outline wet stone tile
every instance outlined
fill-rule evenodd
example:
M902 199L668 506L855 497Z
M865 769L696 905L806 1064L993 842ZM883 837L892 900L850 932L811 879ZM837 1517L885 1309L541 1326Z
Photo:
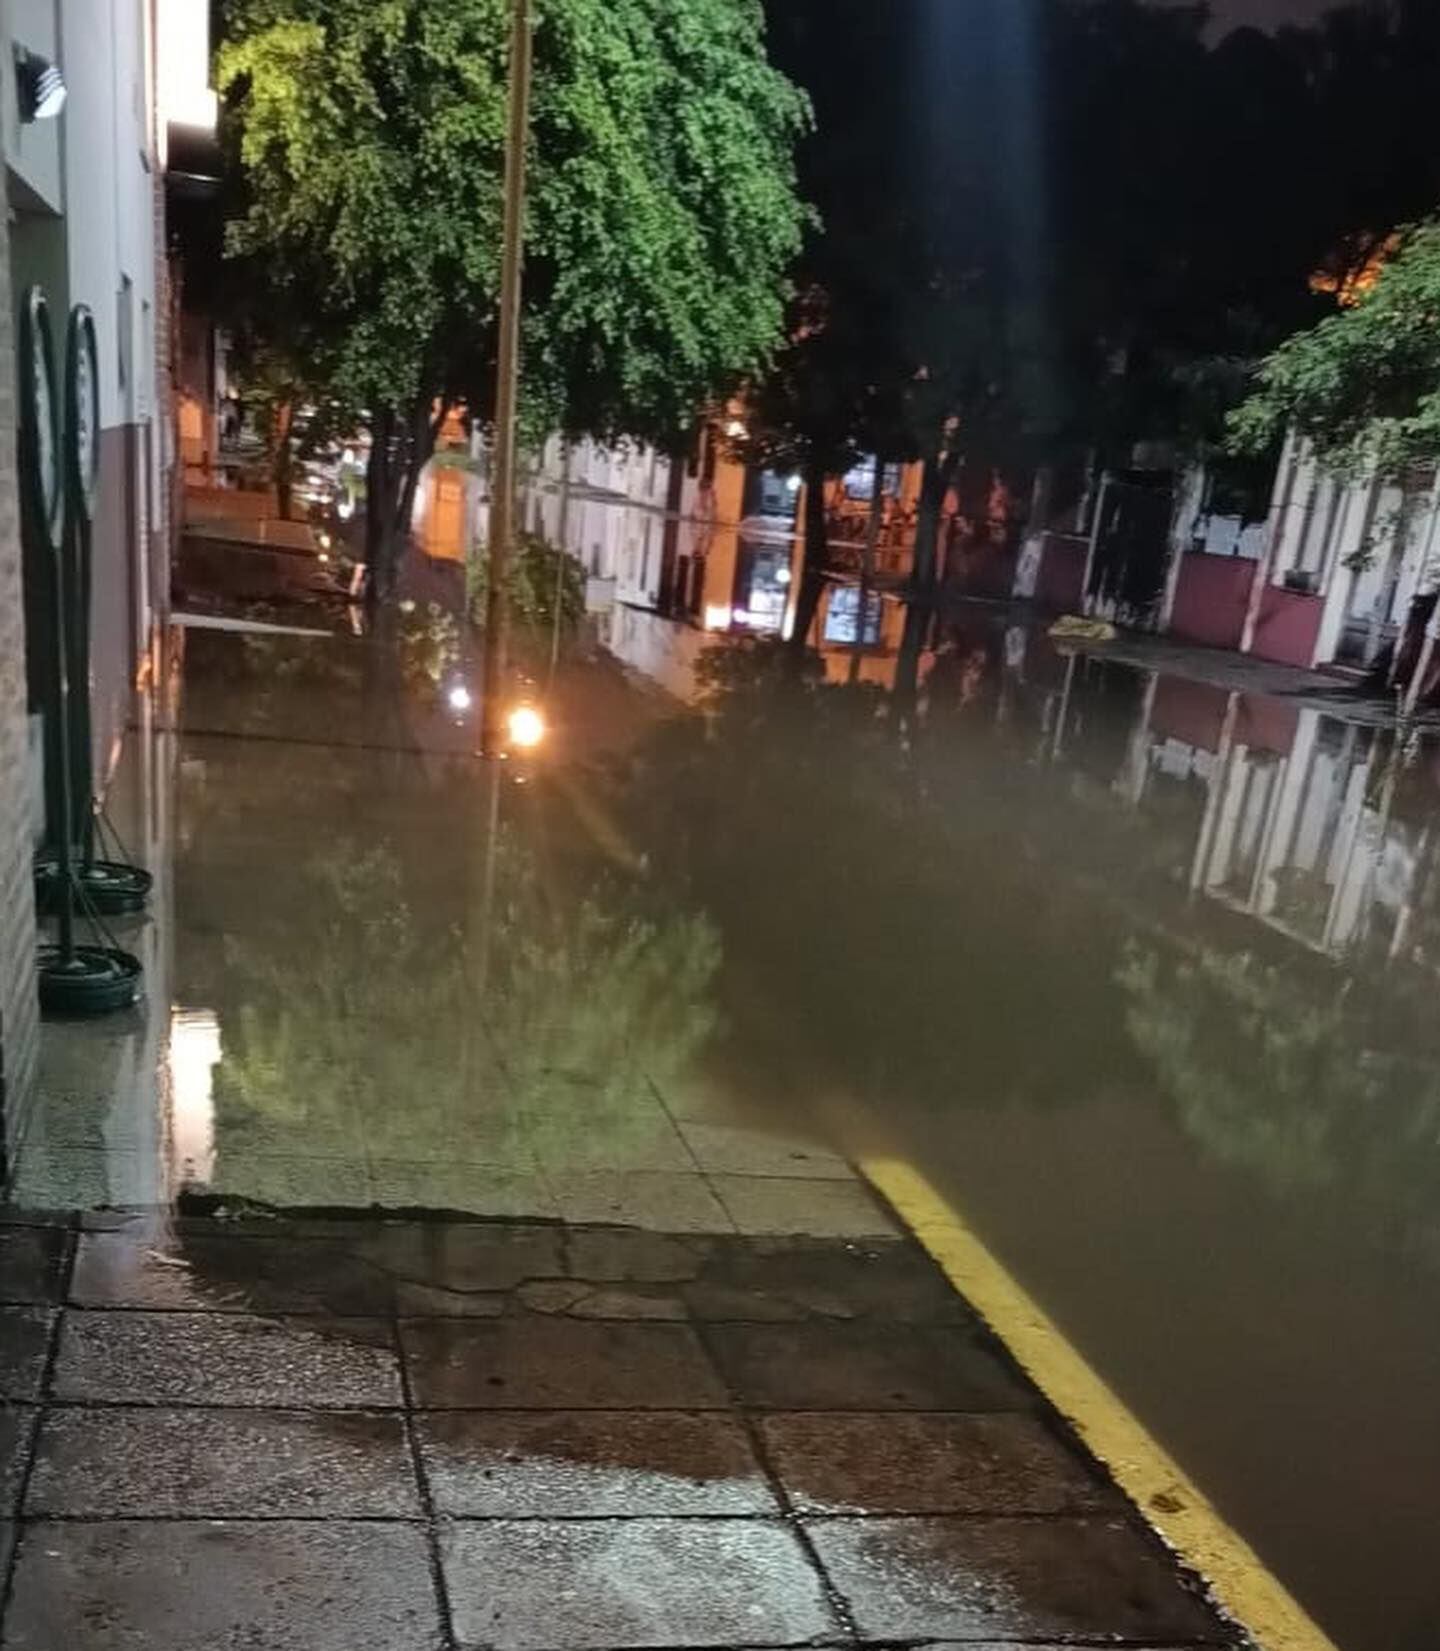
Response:
M551 1173L549 1177L562 1217L569 1222L632 1226L666 1234L717 1234L734 1232L734 1222L699 1173L623 1172Z
M695 1333L687 1325L589 1322L532 1317L485 1323L437 1320L404 1322L400 1331L418 1405L428 1409L714 1409L726 1407L726 1395Z
M20 1548L6 1630L6 1651L229 1651L438 1651L443 1641L422 1529L416 1525L336 1522L203 1523L131 1521L29 1525Z
M554 1219L558 1211L549 1185L537 1170L456 1163L424 1163L375 1160L371 1166L371 1199L382 1208L399 1212L454 1212L491 1218Z
M0 1405L0 1519L9 1519L16 1510L16 1504L36 1425L38 1412L31 1408L8 1405Z
M437 1512L461 1517L564 1518L764 1514L778 1511L740 1423L712 1414L590 1412L502 1415L454 1412L421 1416L417 1423L425 1469Z
M497 1318L506 1311L510 1298L503 1294L450 1290L428 1285L399 1281L395 1287L396 1311L403 1316L416 1317Z
M523 1286L515 1293L518 1304L528 1311L572 1316L576 1318L682 1322L688 1317L683 1300L664 1289L597 1285L584 1280L536 1280Z
M59 1301L69 1234L59 1227L0 1227L0 1303L51 1304Z
M720 1175L711 1177L711 1186L743 1235L804 1235L835 1239L859 1239L894 1236L897 1230L893 1219L883 1211L865 1185L858 1181L752 1177Z
M11 1196L31 1208L58 1211L101 1206L110 1207L159 1206L164 1197L155 1154L128 1149L68 1148L30 1143L20 1155Z
M60 1400L149 1404L217 1404L352 1408L395 1406L401 1401L398 1365L387 1323L363 1319L269 1319L222 1314L87 1311L67 1314L53 1386Z
M589 1113L581 1130L574 1127L570 1119L562 1117L559 1128L550 1128L543 1117L533 1124L535 1144L547 1173L554 1175L594 1171L666 1171L695 1175L697 1167L683 1139L657 1103L635 1113Z
M355 1254L386 1273L398 1289L411 1284L463 1295L508 1291L529 1279L563 1277L562 1230L556 1226L437 1221L378 1224L356 1240Z
M669 1284L696 1278L712 1253L716 1240L695 1236L677 1236L645 1231L573 1228L566 1233L568 1274L578 1279L594 1282Z
M108 1518L416 1517L420 1511L403 1421L398 1415L269 1411L80 1409L52 1408L46 1416L27 1493L26 1515Z
M767 1416L760 1424L770 1460L796 1507L802 1511L843 1513L1044 1515L1093 1509L1116 1500L1081 1459L1067 1451L1037 1419L1021 1415L827 1415Z
M168 1310L336 1313L357 1316L389 1314L394 1298L386 1273L331 1245L313 1241L191 1233L156 1242L118 1232L82 1234L79 1239L70 1300L86 1306Z
M368 1162L363 1159L222 1153L211 1187L214 1192L282 1209L365 1209L371 1202Z
M1186 1590L1158 1552L1136 1531L1120 1521L911 1519L903 1520L819 1520L806 1526L829 1576L849 1602L862 1638L1040 1639L1049 1636L1164 1643L1219 1636L1219 1625L1202 1603Z
M1028 1392L994 1355L962 1330L926 1327L891 1328L849 1324L759 1325L726 1323L707 1327L706 1339L723 1373L741 1402L761 1409L886 1411L921 1410L957 1411L1029 1409L1032 1402Z
M0 1400L30 1400L38 1397L44 1373L53 1313L46 1309L34 1307L0 1307Z
M665 1648L798 1644L837 1633L820 1584L793 1533L778 1524L738 1521L678 1521L634 1519L580 1524L514 1523L456 1524L446 1536L442 1557L459 1643L469 1651L598 1651L606 1647Z
M819 1146L790 1137L740 1125L682 1120L678 1128L702 1170L717 1175L831 1179L842 1180L852 1177L854 1172L843 1158Z
M786 1317L876 1321L917 1324L974 1324L978 1321L926 1255L912 1244L889 1241L838 1244L803 1237L716 1239L701 1277L686 1293L692 1312L703 1318ZM764 1315L733 1312L734 1303L747 1294L770 1305Z

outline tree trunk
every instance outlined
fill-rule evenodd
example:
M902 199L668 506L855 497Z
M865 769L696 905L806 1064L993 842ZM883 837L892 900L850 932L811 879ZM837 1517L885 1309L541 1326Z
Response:
M395 417L390 409L378 411L373 421L371 445L367 465L365 544L368 575L367 598L372 606L388 599L392 588L392 574L395 557L391 527L394 511L394 481L393 444Z
M366 556L369 575L367 594L372 604L390 600L396 589L401 556L409 538L414 506L420 478L433 453L449 407L445 401L422 396L405 415L388 408L375 417L367 471Z
M958 465L958 454L943 450L925 460L917 517L911 591L912 600L933 605L937 594L938 540L942 509Z
M279 515L283 521L291 518L293 499L294 454L291 439L293 420L293 403L281 402L276 405L273 416L272 439L273 447L271 468Z
M828 523L825 500L826 469L819 461L810 460L804 470L805 490L804 538L801 581L790 645L796 655L803 655L808 649L809 635L818 612L828 560Z
M913 602L907 609L896 673L895 700L902 721L907 722L915 714L918 698L918 679L920 658L927 640L933 616L929 610Z

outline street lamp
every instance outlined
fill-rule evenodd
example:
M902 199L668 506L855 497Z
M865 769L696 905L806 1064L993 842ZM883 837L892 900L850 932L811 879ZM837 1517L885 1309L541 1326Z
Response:
M498 759L506 746L506 721L502 704L509 621L508 580L514 533L516 451L527 144L533 44L529 0L512 0L505 179L494 445L492 474L480 754Z

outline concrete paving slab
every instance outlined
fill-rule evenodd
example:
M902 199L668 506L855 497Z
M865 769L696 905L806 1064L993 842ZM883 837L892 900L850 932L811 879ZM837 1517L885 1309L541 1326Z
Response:
M843 1513L1048 1515L1117 1506L1116 1495L1038 1420L1026 1415L767 1415L759 1424L768 1457L795 1506L802 1511Z
M39 1307L0 1307L0 1400L13 1401L33 1400L39 1396L45 1368L50 1332L54 1317L52 1310Z
M8 1405L0 1406L0 1519L9 1519L14 1515L39 1413L34 1408Z
M598 1651L608 1647L657 1648L793 1645L838 1634L820 1582L793 1533L781 1525L752 1521L639 1519L570 1524L496 1522L454 1525L446 1537L442 1559L460 1645L475 1651Z
M1021 1641L1052 1636L1147 1644L1212 1639L1218 1632L1216 1620L1197 1597L1186 1590L1157 1547L1126 1522L1093 1520L880 1519L812 1521L806 1527L829 1576L851 1606L862 1640L1010 1637Z
M972 1324L978 1323L936 1267L915 1246L897 1241L841 1242L791 1237L784 1238L715 1240L701 1275L685 1296L699 1318L761 1317L733 1311L736 1297L746 1295L768 1304L771 1316L924 1324Z
M977 1411L1027 1409L1033 1401L1016 1376L964 1330L935 1327L873 1327L864 1324L812 1323L797 1325L716 1324L706 1328L706 1339L723 1374L742 1403L763 1409L881 1411L908 1410Z
M400 1333L418 1405L436 1409L718 1409L727 1406L726 1394L693 1328L670 1324L583 1322L538 1317L487 1323L458 1320L405 1321Z
M740 1125L681 1119L679 1130L700 1168L713 1175L724 1175L847 1180L855 1174L844 1158L797 1138Z
M266 1313L333 1313L351 1316L386 1316L393 1310L393 1292L390 1277L336 1245L313 1242L301 1244L282 1238L183 1235L161 1242L125 1232L80 1234L69 1299L88 1307L132 1307L156 1310L243 1311Z
M733 1233L734 1222L699 1173L595 1171L591 1172L549 1172L549 1179L562 1217L571 1224L607 1223L639 1227L666 1234L690 1233L705 1234Z
M836 1239L862 1239L899 1236L893 1218L884 1211L862 1182L843 1180L716 1175L709 1178L712 1188L742 1234L754 1236L799 1235Z
M439 1651L444 1643L423 1531L415 1525L377 1523L127 1521L28 1525L19 1549L5 1639L7 1651L262 1651Z
M263 1405L286 1407L359 1408L397 1406L401 1399L399 1368L388 1323L375 1319L265 1318L218 1314L89 1311L66 1315L53 1389L59 1400L148 1404Z
M654 1232L583 1227L569 1230L566 1236L567 1273L572 1277L593 1282L668 1284L697 1278L720 1241L700 1236L679 1236Z
M0 1302L15 1304L53 1304L59 1301L70 1235L60 1228L8 1227L0 1231Z
M456 1293L508 1291L529 1278L561 1277L565 1271L563 1230L553 1224L438 1222L377 1223L355 1235L351 1244L355 1255L386 1272L399 1284L425 1285Z
M453 1211L490 1218L553 1219L559 1214L553 1191L539 1170L528 1167L401 1161L374 1159L370 1167L371 1199L383 1209Z
M26 1515L94 1518L410 1518L422 1512L402 1417L396 1414L150 1409L51 1409L47 1414L27 1492Z
M581 1412L503 1416L454 1412L422 1415L415 1420L425 1472L437 1513L462 1517L569 1518L771 1514L779 1510L743 1427L735 1420L714 1414Z

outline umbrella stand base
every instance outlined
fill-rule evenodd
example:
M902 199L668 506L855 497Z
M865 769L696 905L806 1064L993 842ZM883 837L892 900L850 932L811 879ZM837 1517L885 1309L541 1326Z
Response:
M144 910L154 882L151 872L118 861L96 860L86 864L76 864L71 868L79 904L103 915L133 914ZM59 908L62 876L58 860L50 855L35 862L34 881L37 909L44 915L54 914Z
M90 1018L132 1006L139 998L143 967L137 958L118 948L79 945L67 959L57 946L42 946L38 956L39 1005L45 1014Z

